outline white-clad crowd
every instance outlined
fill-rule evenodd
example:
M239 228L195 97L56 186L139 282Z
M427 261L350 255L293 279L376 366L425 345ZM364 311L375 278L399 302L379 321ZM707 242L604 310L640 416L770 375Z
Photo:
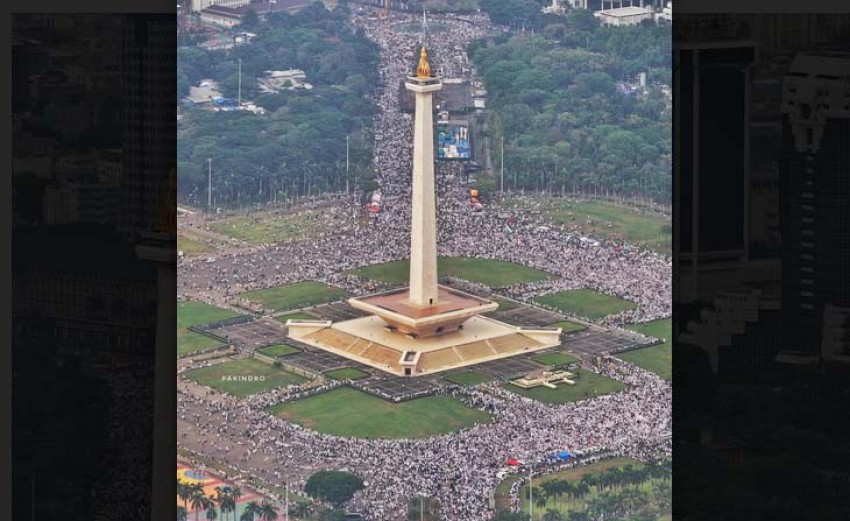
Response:
M449 386L441 390L493 415L493 421L449 435L407 440L363 440L324 435L269 414L266 407L337 387L340 383L323 383L308 389L294 385L241 400L202 388L180 377L178 407L179 445L270 481L299 489L314 471L324 468L348 469L363 477L367 485L346 507L366 514L370 520L402 520L408 499L422 492L439 499L444 520L483 521L491 517L489 498L499 481L496 475L510 456L529 462L541 462L555 451L592 448L622 454L645 455L647 443L670 431L671 385L661 378L624 362L609 361L587 368L628 384L623 392L560 406L546 405L504 390L497 382L473 388ZM360 226L354 218L361 208L351 197L316 202L329 226L328 233L303 241L222 252L206 257L179 260L178 294L225 306L241 291L309 279L323 280L359 294L373 292L378 286L342 272L357 267L405 258L409 250L410 184L412 149L412 116L398 111L398 85L416 66L409 53L419 44L420 34L394 29L395 24L417 20L412 16L394 14L383 20L355 16L354 22L381 46L380 85L375 94L380 110L374 125L384 138L375 143L375 168L383 194L383 208L374 226ZM610 324L645 321L671 315L671 267L669 259L631 247L588 243L566 228L547 226L530 201L517 210L509 234L497 211L471 213L460 162L438 164L438 240L440 255L481 257L511 261L550 272L557 277L540 283L522 284L502 289L513 297L524 300L563 289L589 288L638 303L637 309L606 318ZM432 70L437 70L471 40L497 31L481 16L472 24L451 17L431 16L446 29L427 38Z

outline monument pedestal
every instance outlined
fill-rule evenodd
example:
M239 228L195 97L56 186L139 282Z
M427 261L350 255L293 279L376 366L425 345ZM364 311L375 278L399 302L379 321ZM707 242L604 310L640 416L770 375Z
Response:
M473 316L465 320L462 328L444 334L415 338L391 329L380 316L369 316L340 322L312 320L287 320L289 336L295 340L398 376L423 376L517 355L551 348L560 345L561 329L534 329L512 326L487 317Z

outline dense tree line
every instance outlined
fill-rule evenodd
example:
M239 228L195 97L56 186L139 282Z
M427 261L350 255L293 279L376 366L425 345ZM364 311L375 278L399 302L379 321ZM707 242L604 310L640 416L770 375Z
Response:
M672 504L672 462L668 459L636 468L630 464L620 467L609 468L603 472L584 474L580 480L551 479L533 488L531 495L536 512L543 512L542 519L546 521L657 521L661 515L670 515ZM495 521L521 521L527 518L527 514L503 511L497 514ZM527 501L528 488L522 490L523 499ZM568 513L561 513L568 509Z
M535 34L506 35L493 42L477 41L470 46L470 55L488 90L488 103L492 114L490 128L492 153L498 169L503 136L505 144L505 188L554 191L596 188L626 195L645 194L657 200L670 200L672 130L669 100L658 84L669 85L671 68L670 53L671 39L669 26L647 25L617 28L600 27L589 11L576 10L563 17L556 17ZM640 72L647 72L648 93L645 97L619 92L617 82L634 82Z
M202 79L209 78L219 81L223 97L237 97L238 61L242 60L242 99L252 101L269 112L264 115L242 112L211 112L191 109L178 126L178 169L180 198L190 203L205 205L207 200L208 159L212 159L214 203L218 206L267 202L330 191L338 191L371 184L372 120L377 108L366 96L377 80L378 47L347 24L348 8L343 5L331 11L316 3L294 14L272 12L264 22L249 16L244 28L258 34L250 43L224 51L211 51L193 47L178 48L178 91L181 96ZM284 91L272 94L259 92L255 79L265 70L303 69L313 90ZM349 143L349 175L346 179L346 139Z

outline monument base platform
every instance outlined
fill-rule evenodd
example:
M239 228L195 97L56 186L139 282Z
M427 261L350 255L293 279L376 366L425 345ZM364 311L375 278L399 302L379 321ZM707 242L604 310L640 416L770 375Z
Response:
M287 320L289 336L297 341L399 376L422 376L559 346L561 329L530 329L513 326L482 316L472 317L465 322L463 329L435 337L415 338L389 329L384 321L374 315L335 323L328 321L302 320Z

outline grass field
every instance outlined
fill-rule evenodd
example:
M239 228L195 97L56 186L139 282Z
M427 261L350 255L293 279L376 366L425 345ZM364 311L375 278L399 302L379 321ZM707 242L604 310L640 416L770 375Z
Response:
M546 365L553 366L563 365L578 362L578 359L563 353L557 352L547 353L533 358L533 360Z
M664 340L662 344L620 354L617 357L655 373L668 380L672 380L672 319L665 319L628 327L636 332Z
M222 342L204 335L183 329L178 329L176 337L177 343L177 355L179 357L194 353L222 345Z
M552 389L542 386L530 389L524 389L508 383L503 387L518 394L529 397L544 403L555 404L560 404L578 401L616 392L626 388L621 382L587 371L580 369L576 371L577 376L575 385L569 385L564 383L558 384L556 389Z
M581 234L605 239L625 241L632 244L641 245L663 254L671 254L671 218L656 214L642 213L630 207L608 202L591 202L557 198L543 202L544 216L556 223L576 226Z
M578 316L594 320L629 309L637 307L634 303L618 298L606 295L590 290L569 290L541 296L532 300Z
M481 373L471 371L469 372L465 372L447 375L444 379L451 382L462 385L469 385L471 386L490 381L491 377Z
M430 396L399 403L393 403L348 387L344 387L291 402L277 405L269 409L271 413L322 433L341 436L373 439L382 438L413 438L444 434L490 420L490 416L484 412L467 406L457 399L447 396Z
M279 357L295 353L302 352L296 348L286 344L278 344L275 345L264 347L258 350L261 353L271 356L275 357Z
M365 378L371 375L364 371L359 370L354 368L344 368L325 373L325 376L335 380L355 380Z
M275 317L275 321L276 320L284 324L285 324L287 320L291 319L296 320L301 319L314 320L318 318L303 312L294 312L296 313L291 313Z
M348 294L344 290L313 281L305 281L271 288L246 292L239 295L247 300L261 304L265 309L280 310L296 309L343 299Z
M203 324L234 317L240 314L230 310L216 307L205 303L190 301L178 302L177 307L177 325L178 329L196 325Z
M224 319L239 316L235 312L198 302L186 301L188 302L178 302L177 307L177 355L181 356L217 346L220 342L204 335L186 330L191 326L213 322Z
M207 243L192 239L182 234L178 234L177 241L177 250L182 252L186 255L194 255L204 253L208 253L212 251L212 249Z
M585 325L570 321L562 321L560 322L554 323L547 326L548 327L559 327L563 329L562 333L569 333L579 331L586 329Z
M222 219L211 223L210 227L217 232L253 244L275 243L301 239L325 231L326 224L320 219L318 211L308 210L302 212L284 215L262 214L251 216L239 216Z
M244 358L194 370L184 373L187 377L201 384L227 393L240 398L285 385L297 384L306 381L303 377L287 372L272 365L253 358ZM254 377L255 381L234 381L224 380L225 377L237 377L239 376Z
M645 464L629 458L621 457L601 461L596 463L542 476L533 480L534 487L539 487L547 482L555 480L564 480L574 483L579 482L584 475L591 474L600 474L611 468L622 468L629 464L636 470L642 468ZM595 487L591 487L591 493L580 501L572 501L568 495L562 495L557 498L549 498L544 506L535 505L533 511L533 520L541 521L547 510L552 509L559 511L565 520L570 512L576 510L581 511L585 502L590 502L602 493ZM523 485L520 490L521 506L522 510L527 516L529 511L528 496L528 485ZM637 487L642 491L651 493L651 484L647 481ZM670 521L671 515L657 517L659 521Z
M438 262L438 276L452 276L493 287L499 287L522 283L533 282L546 279L552 275L545 272L514 263L497 260L461 257L439 257ZM402 260L359 268L351 271L354 275L391 284L403 284L409 280L409 260Z

